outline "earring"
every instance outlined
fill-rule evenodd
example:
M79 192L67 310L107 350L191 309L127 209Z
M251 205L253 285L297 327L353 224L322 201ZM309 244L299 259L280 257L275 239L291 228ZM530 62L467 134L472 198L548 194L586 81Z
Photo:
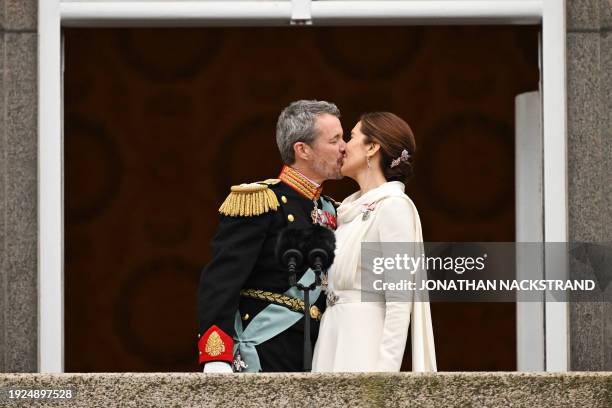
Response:
M368 156L366 156L367 166L369 170L371 167L370 161L370 157Z

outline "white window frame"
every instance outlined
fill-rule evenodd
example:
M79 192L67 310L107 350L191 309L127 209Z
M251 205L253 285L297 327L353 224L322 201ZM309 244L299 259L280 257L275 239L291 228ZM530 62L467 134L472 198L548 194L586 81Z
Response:
M544 189L543 220L545 242L567 242L567 182L566 47L565 0L457 0L325 1L296 0L288 1L209 1L187 0L180 1L76 0L39 0L38 48L39 80L38 119L39 148L38 187L39 210L38 305L38 367L40 372L64 372L64 319L63 288L64 254L63 161L63 116L61 27L66 26L93 27L107 26L126 27L157 26L286 26L292 24L336 25L365 25L506 24L542 24L542 59L543 185ZM569 304L552 302L544 304L545 371L568 371L569 357ZM545 255L545 274L547 279L562 278L568 273L564 268L547 267Z

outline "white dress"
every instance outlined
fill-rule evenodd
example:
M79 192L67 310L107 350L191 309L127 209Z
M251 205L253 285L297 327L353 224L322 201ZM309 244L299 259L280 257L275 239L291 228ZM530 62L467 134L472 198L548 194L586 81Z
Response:
M338 227L336 231L336 257L329 271L329 292L338 297L333 305L328 305L322 318L313 357L312 372L396 372L400 370L409 331L411 327L412 361L412 371L437 371L430 310L428 301L387 301L383 291L379 302L361 301L361 242L422 242L421 226L417 210L408 196L404 194L404 183L394 181L385 183L361 196L358 192L346 198L338 209ZM369 213L365 218L362 213L367 207Z

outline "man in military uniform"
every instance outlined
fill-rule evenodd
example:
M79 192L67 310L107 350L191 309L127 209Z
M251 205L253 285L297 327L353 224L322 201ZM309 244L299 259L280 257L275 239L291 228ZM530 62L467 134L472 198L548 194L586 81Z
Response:
M303 371L303 323L304 313L303 292L289 287L287 270L281 266L274 253L280 232L289 226L302 227L319 224L335 230L336 224L335 202L320 194L324 180L339 179L345 145L337 107L329 102L301 100L293 103L283 110L277 122L276 138L284 165L278 178L232 187L229 195L220 208L220 222L212 244L213 255L211 261L202 271L198 295L199 341L199 362L204 365L204 372L221 372L244 371L250 372ZM311 341L316 341L320 316L325 305L325 298L319 287L309 293L312 305L307 315L312 324ZM308 270L299 272L297 279L306 286L314 280L314 272Z

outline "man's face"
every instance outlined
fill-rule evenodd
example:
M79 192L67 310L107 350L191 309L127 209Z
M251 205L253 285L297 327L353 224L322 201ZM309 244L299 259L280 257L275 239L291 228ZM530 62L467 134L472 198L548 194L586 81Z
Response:
M341 171L345 149L345 143L343 139L343 132L341 124L337 117L329 114L322 114L317 116L315 127L317 132L315 140L311 147L313 152L312 170L326 180L336 180L342 178Z

